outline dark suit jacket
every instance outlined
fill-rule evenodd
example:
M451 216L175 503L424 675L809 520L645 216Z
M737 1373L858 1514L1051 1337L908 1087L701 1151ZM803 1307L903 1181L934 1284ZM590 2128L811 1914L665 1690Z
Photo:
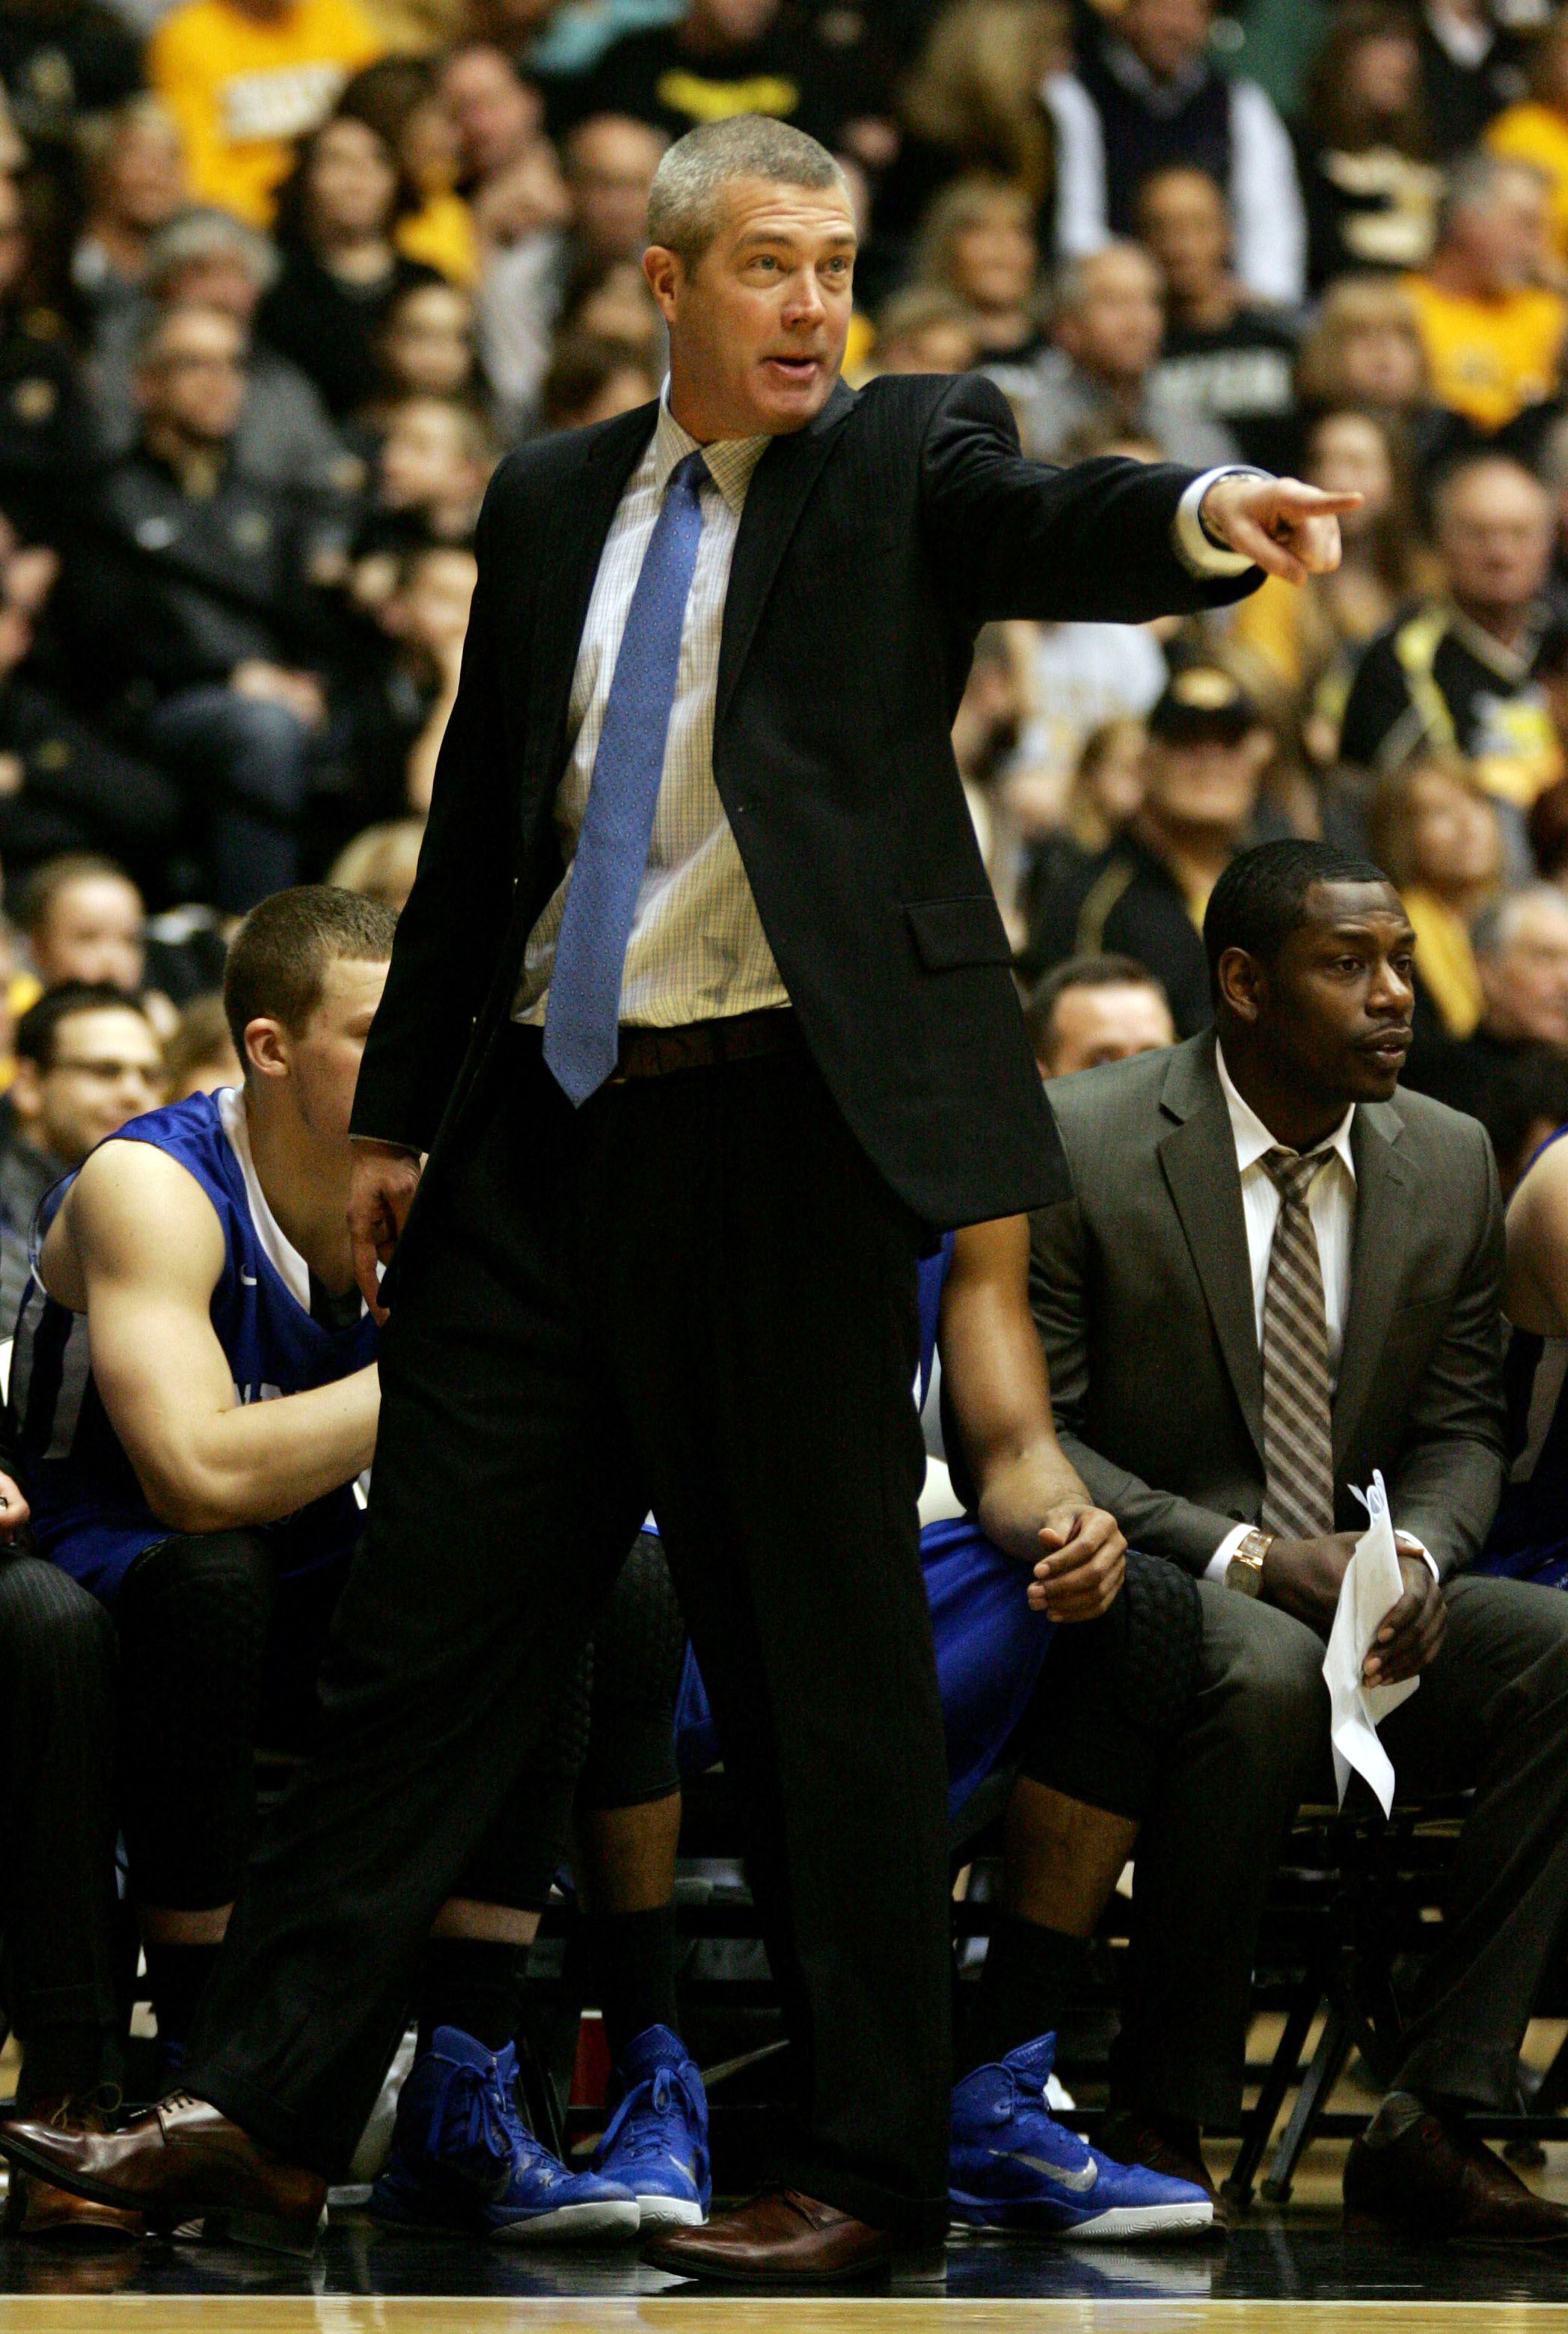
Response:
M716 700L713 769L770 945L817 1065L857 1138L887 1181L924 1220L943 1226L1017 1211L1054 1196L1062 1172L1011 981L1007 939L990 892L956 773L948 736L979 625L1000 617L1142 619L1239 597L1257 578L1202 584L1174 556L1170 527L1188 471L1111 458L1057 472L1022 459L1010 411L995 386L978 378L888 377L856 396L842 386L809 429L774 439L751 482L730 575ZM354 1130L427 1149L457 1097L428 1173L438 1172L479 1059L510 1009L527 936L561 873L550 808L566 761L569 698L582 629L608 528L657 419L652 405L603 425L526 445L499 468L478 523L479 573L459 691L440 757L426 841L358 1085Z
M1039 1211L1034 1225L1030 1286L1063 1443L1097 1500L1113 1512L1132 1543L1201 1572L1236 1521L1257 1521L1264 1491L1262 1374L1235 1143L1208 1033L1166 1053L1153 1053L1053 1082L1050 1092L1076 1196ZM1502 1205L1489 1143L1478 1124L1401 1089L1390 1104L1359 1106L1351 1135L1358 1184L1350 1294L1333 1415L1337 1529L1365 1525L1350 1490L1381 1469L1399 1526L1420 1537L1443 1572L1469 1561L1479 1549L1501 1492L1506 1458L1501 1375L1503 1240Z

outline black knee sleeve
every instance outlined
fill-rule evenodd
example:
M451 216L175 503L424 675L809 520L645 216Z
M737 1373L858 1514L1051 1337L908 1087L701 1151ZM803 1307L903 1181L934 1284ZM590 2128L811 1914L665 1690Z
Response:
M687 1643L686 1625L660 1540L646 1532L636 1540L595 1633L592 1716L587 1755L579 1788L579 1805L590 1810L636 1805L669 1796L680 1787L675 1746L675 1712Z
M1154 1789L1164 1749L1184 1717L1197 1683L1202 1633L1201 1608L1194 1579L1173 1562L1128 1551L1125 1587L1110 1611L1095 1622L1061 1627L1053 1637L1034 1695L1015 1733L1009 1754L1031 1779L1077 1800L1135 1821L1142 1819Z
M572 1812L587 1742L593 1654L587 1649L549 1723L503 1806L471 1856L452 1892L457 1896L525 1911L542 1911L555 1878L569 1856Z
M134 1893L143 1903L182 1909L205 1909L230 1902L237 1890L255 1821L254 1751L274 1590L273 1568L263 1535L253 1529L173 1537L142 1553L129 1570L114 1606L121 1654L121 1749L125 1833Z

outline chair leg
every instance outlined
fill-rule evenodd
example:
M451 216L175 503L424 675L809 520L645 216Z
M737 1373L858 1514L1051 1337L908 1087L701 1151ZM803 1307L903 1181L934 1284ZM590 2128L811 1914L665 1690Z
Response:
M1568 2038L1566 2036L1531 2098L1526 2103L1526 2111L1534 2117L1558 2113L1568 2100Z
M1309 1967L1290 2009L1281 2038L1262 2084L1256 2104L1245 2121L1243 2145L1223 2191L1228 2200L1243 2209L1250 2204L1257 2169L1266 2150L1285 2097L1301 2074L1301 2058L1313 2021L1324 2001L1324 1980L1321 1966Z
M1284 2204L1290 2198L1295 2169L1349 2055L1354 2025L1342 2003L1334 2001L1312 2063L1303 2081L1289 2121L1275 2151L1268 2178L1263 2183L1263 2194L1269 2203Z
M1251 2114L1246 2119L1242 2146L1223 2192L1227 2201L1244 2211L1252 2202L1255 2179L1288 2088L1296 2080L1301 2053L1323 1996L1322 1970L1315 1965L1306 1973L1287 2017L1285 2027Z

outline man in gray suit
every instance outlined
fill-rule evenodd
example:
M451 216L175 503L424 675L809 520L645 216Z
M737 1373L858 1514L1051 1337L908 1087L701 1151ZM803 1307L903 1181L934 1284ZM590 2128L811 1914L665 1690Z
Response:
M1409 2226L1521 2242L1568 2236L1568 2212L1537 2199L1462 2127L1459 2108L1506 2107L1537 1985L1568 1907L1568 1600L1526 1585L1470 1575L1505 1479L1505 1439L1500 1378L1502 1216L1496 1171L1480 1125L1395 1085L1409 1042L1413 936L1397 895L1374 867L1321 844L1286 842L1242 854L1216 884L1204 927L1217 1011L1215 1032L1050 1085L1076 1194L1036 1217L1031 1284L1064 1450L1132 1542L1198 1575L1205 1640L1200 1692L1137 1849L1137 1917L1123 2030L1112 2070L1116 2152L1199 2177L1201 2127L1239 2111L1252 1949L1275 1859L1298 1802L1333 1796L1323 1658L1344 1569L1365 1519L1351 1492L1380 1469L1389 1490L1405 1587L1368 1656L1370 1682L1420 1675L1420 1688L1380 1729L1404 1798L1474 1788L1439 1949L1413 2006L1392 2090L1346 2165L1346 2204Z

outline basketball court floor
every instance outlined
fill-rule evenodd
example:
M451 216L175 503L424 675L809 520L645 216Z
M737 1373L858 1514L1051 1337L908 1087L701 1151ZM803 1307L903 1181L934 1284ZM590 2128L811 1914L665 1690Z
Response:
M1288 2208L1256 2207L1221 2241L1161 2248L1044 2246L999 2238L956 2239L945 2256L899 2270L882 2290L810 2299L701 2292L640 2269L622 2253L505 2252L383 2235L361 2208L335 2212L321 2253L308 2264L251 2252L149 2242L127 2253L84 2258L0 2242L0 2334L1406 2334L1426 2326L1486 2334L1568 2334L1568 2248L1525 2254L1407 2246L1342 2229L1337 2198L1342 2146L1326 2142L1311 2150ZM1529 2177L1568 2200L1568 2146Z

